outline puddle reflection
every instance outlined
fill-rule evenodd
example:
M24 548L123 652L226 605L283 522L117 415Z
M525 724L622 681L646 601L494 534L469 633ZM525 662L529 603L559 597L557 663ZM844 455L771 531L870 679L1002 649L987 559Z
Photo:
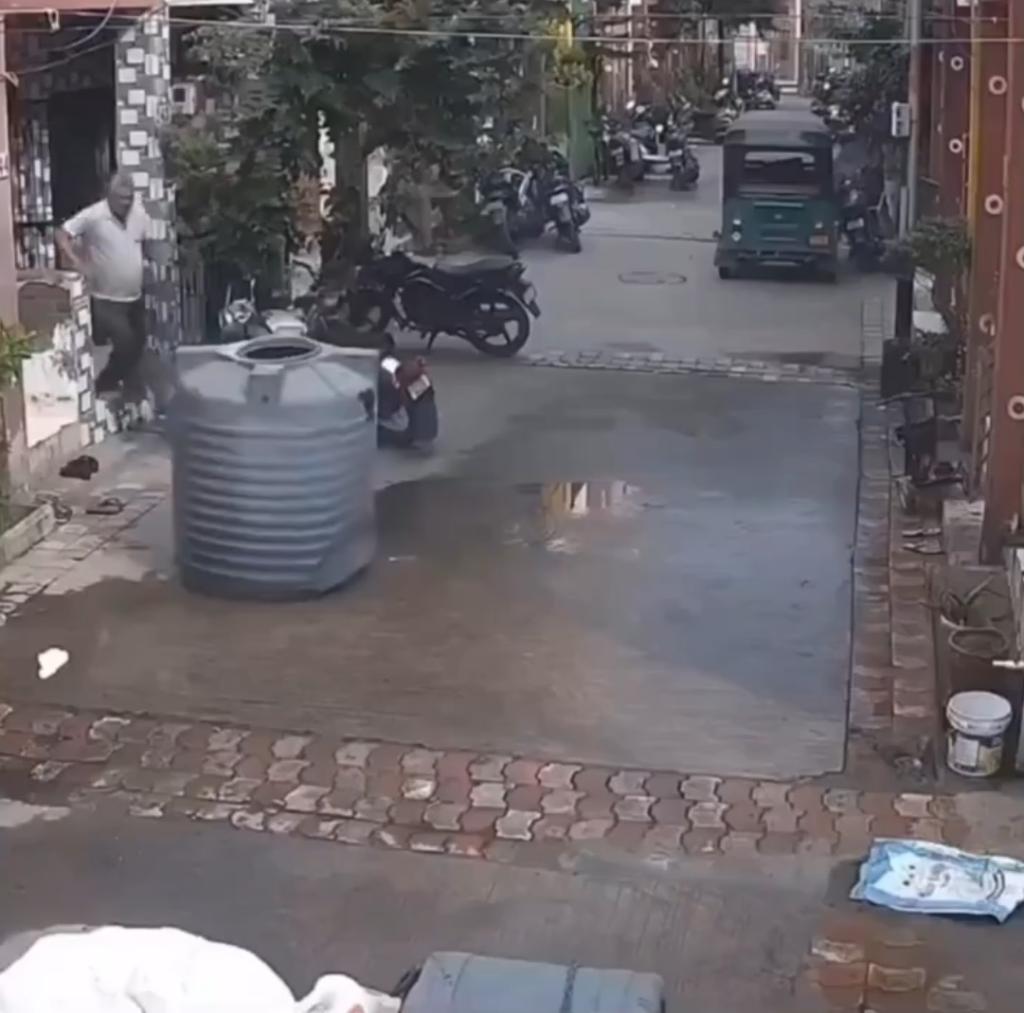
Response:
M537 499L538 509L531 512L526 522L515 521L511 524L503 541L507 545L523 545L542 548L551 553L575 554L583 548L583 530L579 521L608 519L621 520L637 516L646 506L641 487L624 481L603 480L599 481L569 481L520 485L519 491Z

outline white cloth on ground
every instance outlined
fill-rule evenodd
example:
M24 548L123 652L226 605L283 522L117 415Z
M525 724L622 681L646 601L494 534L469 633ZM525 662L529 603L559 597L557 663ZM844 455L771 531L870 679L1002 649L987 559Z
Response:
M129 928L110 926L87 931L44 935L0 976L0 1013L378 1013L376 996L345 975L328 975L319 979L310 995L298 1003L284 981L258 956L240 947L216 942L173 928Z

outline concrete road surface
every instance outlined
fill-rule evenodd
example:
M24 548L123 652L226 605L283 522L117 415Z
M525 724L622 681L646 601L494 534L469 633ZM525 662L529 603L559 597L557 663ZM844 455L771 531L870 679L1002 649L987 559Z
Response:
M603 863L597 858L579 874L536 868L518 868L457 858L396 853L180 823L152 823L99 812L0 831L5 874L0 879L0 942L9 934L63 923L171 925L250 948L273 966L297 994L306 994L319 974L342 971L383 990L392 988L402 973L437 949L459 949L502 956L659 972L666 980L670 1009L676 1013L710 1013L747 1009L765 1013L816 1013L818 1006L796 984L829 882L829 866L821 860L779 863L772 878L762 879L756 866L737 862L717 866L699 861L682 875Z
M269 727L321 729L445 747L483 749L650 769L789 777L836 771L842 766L849 650L850 554L855 522L857 394L840 387L471 364L440 372L443 396L454 399L462 386L491 384L491 401L502 406L438 475L389 486L378 498L380 545L376 564L349 588L312 603L273 605L209 601L181 590L170 563L171 508L166 503L116 544L91 557L26 607L3 654L11 692L56 701L248 721ZM57 631L75 660L72 678L40 684L31 661Z
M182 592L174 576L169 504L27 606L1 647L12 692L53 701L241 720L274 727L317 728L405 741L685 772L793 777L837 771L843 763L849 647L850 555L855 523L858 397L849 387L538 368L485 359L449 341L434 356L443 434L433 455L381 454L379 559L364 578L319 602L282 606L210 602ZM701 148L707 170L697 193L673 195L662 180L640 187L629 201L597 203L585 251L578 256L536 248L530 255L533 273L547 294L537 345L665 349L679 355L773 352L858 361L862 302L878 281L849 277L834 286L779 280L720 282L711 268L712 244L682 237L686 220L705 239L715 218L717 148ZM164 449L144 443L123 462L104 461L104 482L167 486L170 471ZM49 645L55 629L75 659L73 679L41 684L33 677L35 652ZM670 279L685 256L685 282L654 284L639 269Z
M1022 926L867 911L845 899L855 875L855 865L811 856L690 859L665 868L593 852L572 869L520 867L443 856L408 854L233 830L229 827L129 818L107 810L33 813L0 800L0 962L8 935L63 924L171 925L249 948L269 963L299 996L323 973L345 972L378 989L391 989L403 971L437 949L455 949L496 956L658 972L665 978L668 1013L815 1013L844 1008L1005 1013L1015 1008L1024 980L1019 954ZM924 967L931 991L875 991L870 1007L842 1005L858 992L838 987L825 998L806 975L812 949L829 939L853 940L875 959L894 966L892 984L901 985L900 968Z

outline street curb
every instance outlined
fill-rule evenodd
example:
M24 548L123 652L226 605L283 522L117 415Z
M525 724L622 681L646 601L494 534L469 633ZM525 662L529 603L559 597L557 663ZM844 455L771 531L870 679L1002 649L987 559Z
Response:
M0 577L3 568L25 554L35 545L47 537L56 528L56 518L52 505L47 502L36 507L26 516L0 534Z
M844 386L861 389L865 383L861 370L844 370L827 367L792 364L772 364L767 362L733 358L719 358L712 360L671 358L662 353L567 352L551 351L523 355L515 361L523 366L638 372L669 375L695 375L774 382L811 383Z

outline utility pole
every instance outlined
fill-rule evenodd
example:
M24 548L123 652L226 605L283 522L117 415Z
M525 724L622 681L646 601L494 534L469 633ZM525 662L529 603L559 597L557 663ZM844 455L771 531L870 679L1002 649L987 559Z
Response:
M905 199L900 202L899 229L901 238L905 240L910 236L917 218L921 113L920 81L921 77L921 55L922 0L907 0L907 33L910 45L908 77L908 101L910 116L910 133L906 163L906 177ZM895 321L895 339L898 345L908 346L912 338L914 303L914 278L912 273L907 277L897 278Z
M907 164L906 214L900 215L904 238L912 231L917 217L921 115L921 100L920 91L922 44L921 36L922 26L922 0L907 0L908 34L910 47L908 81L908 101L910 109L910 134Z
M10 79L6 66L6 40L4 18L0 13L0 322L15 325L18 317L15 245L11 179L12 169L8 138L8 83ZM2 440L2 416L0 416L0 440Z

